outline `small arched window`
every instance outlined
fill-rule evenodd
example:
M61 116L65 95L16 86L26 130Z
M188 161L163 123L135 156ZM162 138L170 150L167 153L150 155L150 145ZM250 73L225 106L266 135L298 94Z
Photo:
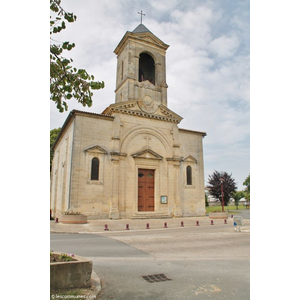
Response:
M145 53L141 53L140 55L139 62L139 82L142 82L147 80L153 84L155 85L155 63L152 57L149 55Z
M192 185L192 168L189 166L187 166L186 170L187 184L188 185Z
M95 157L92 159L91 170L91 180L99 180L99 159Z

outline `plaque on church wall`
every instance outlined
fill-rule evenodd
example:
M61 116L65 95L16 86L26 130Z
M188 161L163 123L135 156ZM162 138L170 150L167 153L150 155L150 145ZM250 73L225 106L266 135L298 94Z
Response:
M167 196L161 196L161 204L167 204L168 203Z

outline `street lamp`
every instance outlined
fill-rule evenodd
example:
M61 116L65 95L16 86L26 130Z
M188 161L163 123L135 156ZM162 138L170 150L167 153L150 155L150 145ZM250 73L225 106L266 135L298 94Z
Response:
M224 179L222 176L220 179L221 184L221 188L222 202L222 212L224 212L224 200L223 187L223 183Z

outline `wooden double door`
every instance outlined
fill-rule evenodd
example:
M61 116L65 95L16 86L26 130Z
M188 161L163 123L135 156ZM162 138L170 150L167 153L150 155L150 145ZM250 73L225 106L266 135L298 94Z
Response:
M155 175L154 170L144 169L138 169L138 211L154 211L155 206L154 203L154 189Z

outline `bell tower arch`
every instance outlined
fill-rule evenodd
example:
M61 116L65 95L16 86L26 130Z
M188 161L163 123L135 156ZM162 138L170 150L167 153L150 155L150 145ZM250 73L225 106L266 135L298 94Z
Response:
M155 85L155 63L151 55L150 55L146 53L141 53L139 59L139 76L138 81L141 82L148 80L148 81L154 85Z
M166 51L169 46L159 39L141 23L136 29L131 32L127 31L114 51L117 56L117 71L115 97L115 103L131 101L138 101L141 109L151 106L152 110L162 104L167 107L167 96L166 69Z

